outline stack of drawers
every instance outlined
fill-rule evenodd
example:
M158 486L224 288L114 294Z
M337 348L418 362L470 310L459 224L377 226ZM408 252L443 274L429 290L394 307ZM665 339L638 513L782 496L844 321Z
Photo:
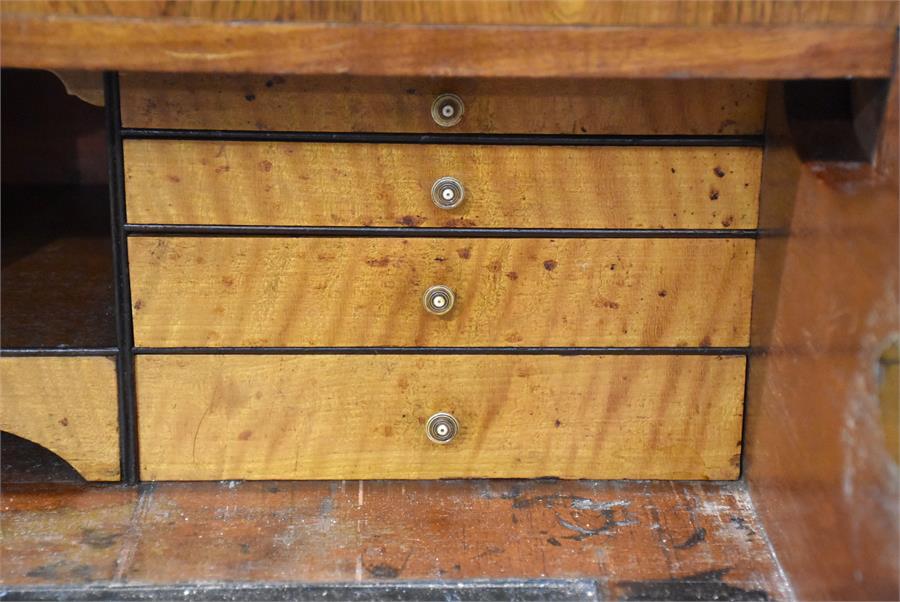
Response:
M764 86L753 82L677 81L461 81L124 74L120 77L131 294L136 352L136 390L142 479L326 479L506 477L729 479L739 475L744 388L761 158L758 142L764 115Z

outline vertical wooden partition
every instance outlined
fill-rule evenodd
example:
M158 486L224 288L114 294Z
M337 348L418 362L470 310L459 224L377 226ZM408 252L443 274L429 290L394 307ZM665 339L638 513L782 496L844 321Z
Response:
M772 86L759 222L763 233L758 245L752 318L745 442L745 476L757 510L799 599L898 599L898 466L886 444L883 414L878 395L878 359L900 329L898 267L897 99L895 87L884 126L885 140L874 163L802 163L793 150L781 86Z

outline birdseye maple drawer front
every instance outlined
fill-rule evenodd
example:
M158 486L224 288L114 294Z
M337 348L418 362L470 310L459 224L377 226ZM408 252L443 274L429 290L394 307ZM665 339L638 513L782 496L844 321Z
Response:
M765 82L698 80L579 80L416 79L339 76L325 77L122 73L120 79L122 125L133 128L410 133L438 132L603 135L740 135L762 133L765 101ZM441 112L440 96L453 93L453 114Z
M754 243L751 239L521 239L398 238L152 237L139 236L128 239L135 339L139 347L214 346L239 347L370 346L745 346L748 338ZM422 301L426 290L439 284L449 288L453 297L436 306L430 314Z
M739 468L745 358L688 356L333 355L165 356L137 356L136 372L141 474L147 480L224 479L418 479L470 477L526 477L669 479L735 479ZM435 414L452 416L449 428L432 431L443 443L431 440L425 431Z
M126 140L124 146L128 222L134 223L244 225L572 228L627 228L749 229L756 228L761 159L760 148L688 147L511 146L152 140Z
M117 374L115 357L90 356L86 357L0 357L0 430L12 433L42 446L61 457L80 473L85 479L95 481L116 481L120 475Z

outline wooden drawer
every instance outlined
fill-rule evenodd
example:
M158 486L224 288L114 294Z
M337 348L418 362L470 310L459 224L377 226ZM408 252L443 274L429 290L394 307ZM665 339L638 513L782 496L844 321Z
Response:
M447 132L600 135L708 135L761 134L764 120L765 82L697 80L505 80L266 76L254 75L124 74L120 76L122 122L125 127L137 128L354 132ZM447 92L457 94L465 104L461 121L451 128L438 127L431 114L433 99Z
M469 477L508 477L730 479L738 477L745 364L744 357L640 356L377 355L203 356L138 356L136 368L141 472L144 479L395 479ZM425 435L424 424L435 412L449 412L460 422L457 436L446 445L434 444Z
M747 345L754 244L753 239L525 239L373 238L133 237L128 241L136 345L153 347L200 346L740 346ZM456 305L444 316L429 315L423 308L422 297L427 287L442 283L456 293Z
M87 480L118 481L120 474L117 379L115 357L1 357L0 362L0 429L27 439L48 449L63 458Z
M133 223L252 225L532 228L637 228L739 229L756 227L761 158L760 148L511 146L130 140L124 142L128 220ZM465 190L461 205L453 209L438 208L431 198L434 181L446 176L457 178Z

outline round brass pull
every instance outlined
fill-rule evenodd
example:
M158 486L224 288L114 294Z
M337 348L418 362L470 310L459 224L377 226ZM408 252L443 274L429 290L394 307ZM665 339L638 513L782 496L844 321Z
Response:
M451 127L460 122L464 112L464 104L461 98L454 94L447 93L439 95L433 102L431 109L432 117L436 124L442 127Z
M428 420L425 427L428 439L435 443L442 444L447 444L456 436L459 431L459 423L455 417L448 413L442 412L438 412L431 416Z
M427 289L423 296L423 303L427 311L436 315L442 315L448 313L453 306L455 299L454 293L449 287L442 285L436 285Z
M451 177L442 177L434 182L431 191L432 200L436 206L442 209L451 209L459 206L463 201L465 194L465 190L461 182L455 178Z

